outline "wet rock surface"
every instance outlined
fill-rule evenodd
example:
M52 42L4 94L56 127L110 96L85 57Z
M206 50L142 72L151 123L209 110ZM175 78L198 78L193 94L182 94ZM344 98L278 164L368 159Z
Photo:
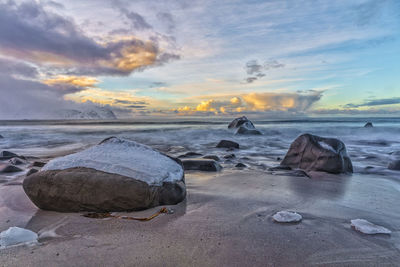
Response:
M221 140L217 145L216 147L219 148L234 148L239 149L239 144L233 141L227 140Z

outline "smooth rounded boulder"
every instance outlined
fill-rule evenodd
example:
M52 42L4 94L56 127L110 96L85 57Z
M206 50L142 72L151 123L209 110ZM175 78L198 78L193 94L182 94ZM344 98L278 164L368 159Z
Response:
M296 139L291 145L285 157L281 162L281 166L287 166L293 168L299 168L308 171L321 171L335 174L344 173L353 173L353 168L351 160L347 153L345 145L342 141L334 138L326 138L308 134L303 134Z
M183 167L180 160L172 158L142 144L127 140L112 137L104 140L99 144L83 151L51 160L39 171L25 178L23 185L25 192L35 205L42 209L64 212L92 211L99 212L140 210L160 205L174 205L185 199L186 190Z

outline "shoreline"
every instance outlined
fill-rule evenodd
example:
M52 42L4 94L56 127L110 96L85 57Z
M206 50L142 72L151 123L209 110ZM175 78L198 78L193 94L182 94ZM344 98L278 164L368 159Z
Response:
M400 200L400 183L394 180L370 175L355 174L351 176L322 177L318 179L273 175L260 171L249 170L233 171L228 170L218 173L186 172L187 198L183 203L168 207L174 210L174 214L164 214L148 222L140 222L115 219L96 219L84 218L81 214L49 212L36 209L23 192L21 185L0 185L1 230L5 230L7 225L25 227L33 231L52 231L61 236L42 239L40 246L7 248L0 252L0 260L4 266L20 266L24 265L45 266L68 264L78 266L128 265L199 266L211 265L234 266L251 265L255 266L278 265L282 266L327 265L344 265L375 266L379 264L396 265L400 259L400 208L396 205ZM355 231L350 226L350 219L362 218L391 229L393 234L368 236ZM303 215L303 222L285 225L273 222L270 216L281 210L295 211ZM148 210L117 214L140 217L151 215L161 207ZM10 221L6 223L6 216Z

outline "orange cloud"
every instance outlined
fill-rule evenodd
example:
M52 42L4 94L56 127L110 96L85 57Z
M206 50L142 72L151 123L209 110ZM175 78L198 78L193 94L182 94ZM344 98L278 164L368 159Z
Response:
M81 76L75 76L59 75L55 77L41 81L48 85L54 86L60 85L82 87L86 88L87 87L95 87L95 85L99 83L99 80L95 78L91 77Z

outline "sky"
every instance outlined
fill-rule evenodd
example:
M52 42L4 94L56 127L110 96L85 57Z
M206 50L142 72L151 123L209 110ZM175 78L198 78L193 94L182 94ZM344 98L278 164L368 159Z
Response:
M85 110L99 106L111 109L119 118L164 117L233 117L241 115L266 119L279 118L333 116L400 116L400 1L394 0L303 0L247 0L172 0L168 1L138 0L133 1L121 0L48 0L24 1L0 0L0 119L32 119L51 118L63 110Z

